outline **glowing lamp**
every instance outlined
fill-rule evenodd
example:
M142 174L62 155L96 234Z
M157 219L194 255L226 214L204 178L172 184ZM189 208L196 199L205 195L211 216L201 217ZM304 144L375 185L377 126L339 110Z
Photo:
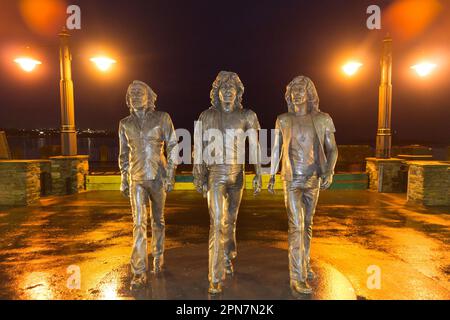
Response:
M109 70L113 64L117 63L116 62L115 60L107 57L95 57L90 59L97 67L97 68L103 72L105 72Z
M36 66L41 64L43 63L39 61L31 58L25 57L21 57L14 60L24 71L28 72L32 72L36 67Z
M432 63L426 62L422 62L411 67L411 69L415 70L417 74L421 77L425 77L429 75L437 66L437 65Z
M359 62L354 61L350 61L343 66L342 69L345 74L349 76L353 76L360 68L363 64Z

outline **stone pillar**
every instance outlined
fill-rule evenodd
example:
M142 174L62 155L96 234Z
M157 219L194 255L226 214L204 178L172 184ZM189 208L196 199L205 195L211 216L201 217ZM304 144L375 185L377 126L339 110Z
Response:
M408 202L413 204L417 203L428 206L450 206L450 163L446 162L418 161L408 162L409 167L407 197Z
M43 160L0 160L0 205L11 206L22 206L31 204L39 199L41 195L41 168L44 168L50 162Z
M399 193L406 192L406 176L405 165L402 159L392 158L386 159L370 158L366 158L366 171L369 177L369 190L384 193Z
M51 165L52 195L64 195L78 193L86 190L86 176L89 172L88 155L78 155L76 156L64 156L50 157Z

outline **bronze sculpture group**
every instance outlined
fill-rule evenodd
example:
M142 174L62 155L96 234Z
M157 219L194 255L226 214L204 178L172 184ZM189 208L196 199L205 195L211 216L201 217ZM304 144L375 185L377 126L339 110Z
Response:
M236 257L236 223L244 186L244 164L240 159L239 137L252 137L251 159L255 169L253 184L255 195L261 191L262 183L260 148L257 133L260 127L256 113L241 106L244 86L236 73L221 71L213 83L211 93L211 107L202 113L195 125L193 178L196 190L206 196L210 215L209 248L209 294L222 293L222 283L226 276L232 276L234 272L233 261ZM285 96L289 112L277 116L275 140L272 150L269 192L274 193L275 177L281 161L282 165L281 173L288 219L289 268L291 289L296 293L309 294L312 290L307 281L314 279L315 275L310 265L310 250L313 220L320 189L327 189L331 185L337 158L337 148L334 136L335 129L331 117L319 110L319 99L313 82L307 77L299 76L288 84ZM147 285L147 221L146 204L149 204L152 231L151 250L153 258L153 273L162 271L164 259L164 206L167 193L173 189L178 152L177 139L170 116L155 109L156 94L147 84L135 80L128 88L126 102L130 110L130 116L120 121L119 130L120 148L119 163L122 179L121 192L130 199L133 217L133 246L131 258L131 268L132 272L131 289L138 289ZM219 147L212 150L206 143L208 135L214 135L221 143Z

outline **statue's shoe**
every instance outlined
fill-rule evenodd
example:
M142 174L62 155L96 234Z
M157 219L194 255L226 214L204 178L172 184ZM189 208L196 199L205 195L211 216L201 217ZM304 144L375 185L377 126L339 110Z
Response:
M233 265L231 261L227 261L225 264L225 272L227 275L231 275L231 277L234 273L234 269Z
M144 273L140 274L137 274L133 276L130 286L130 290L138 290L142 289L146 287L148 283L147 275Z
M290 285L292 290L297 293L304 294L310 294L312 293L312 289L305 280L305 282L295 280L291 280Z
M208 289L208 293L213 295L217 294L222 293L223 289L222 288L222 284L220 282L216 283L210 282L209 288Z
M309 269L311 270L308 270L307 275L307 280L311 281L315 279L316 279L316 275L314 271L313 273L313 270Z
M161 273L163 271L164 263L164 257L162 256L158 257L155 257L153 260L153 273L156 274Z

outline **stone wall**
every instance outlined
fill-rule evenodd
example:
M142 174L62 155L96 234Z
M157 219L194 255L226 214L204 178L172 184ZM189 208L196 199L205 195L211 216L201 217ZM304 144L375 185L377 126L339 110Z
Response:
M0 160L0 205L11 206L18 206L31 204L39 199L41 195L41 172L46 169L44 168L49 166L49 162L40 160Z
M86 177L89 172L88 156L60 156L49 158L51 161L52 194L57 195L62 195L78 193L86 190Z
M49 160L0 160L0 205L9 206L15 206L28 205L36 201L42 196L51 195L63 195L77 193L86 190L86 176L89 172L88 156L75 156L73 157L54 157Z
M405 165L401 159L392 158L386 159L366 158L366 171L369 177L369 190L384 193L401 193L406 191L406 178Z
M408 145L406 146L393 146L391 152L391 153L393 157L397 157L399 155L432 155L434 150L430 147L421 145Z
M365 167L365 162L366 158L373 156L374 152L373 148L368 145L338 145L338 150L339 154L336 166L335 171L342 172L363 172Z
M419 203L428 206L450 206L450 164L445 162L416 161L412 162L408 162L409 167L407 199L409 203Z

